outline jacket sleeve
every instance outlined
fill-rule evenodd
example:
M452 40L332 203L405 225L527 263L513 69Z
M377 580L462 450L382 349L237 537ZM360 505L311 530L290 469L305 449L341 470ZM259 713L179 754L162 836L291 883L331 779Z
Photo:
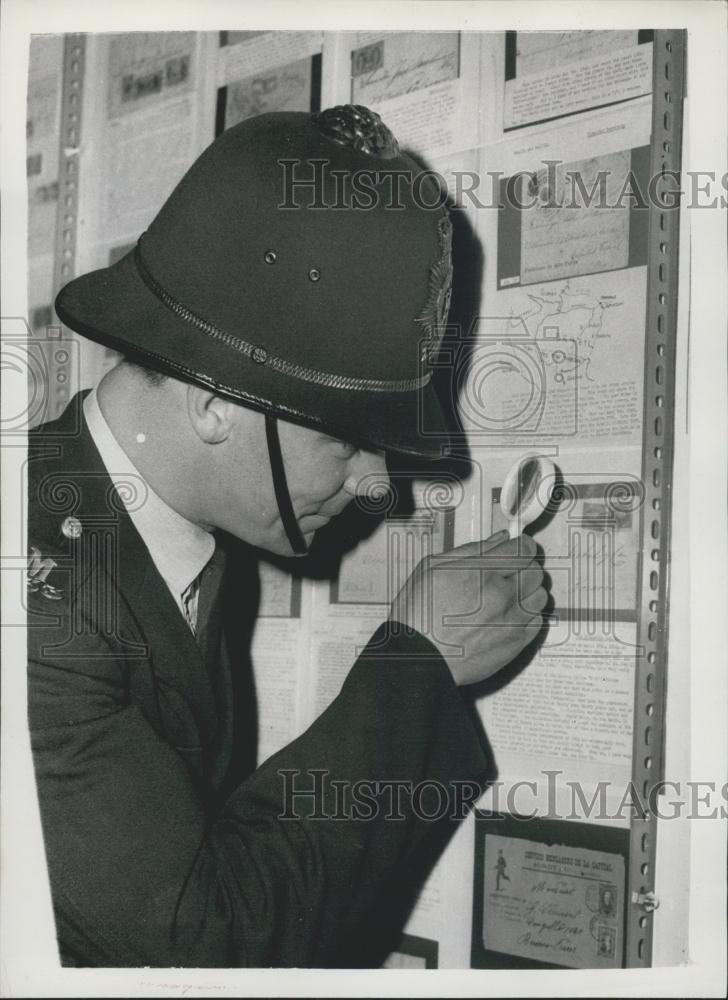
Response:
M434 824L423 815L440 816L455 803L457 782L482 782L487 764L475 729L443 658L423 636L382 625L351 670L336 700L302 736L266 762L232 793L216 816L210 818L183 759L157 734L123 686L121 667L100 638L86 632L65 655L43 655L42 644L30 640L29 707L31 734L48 863L61 948L76 964L116 966L324 966L335 963L342 930L364 915Z

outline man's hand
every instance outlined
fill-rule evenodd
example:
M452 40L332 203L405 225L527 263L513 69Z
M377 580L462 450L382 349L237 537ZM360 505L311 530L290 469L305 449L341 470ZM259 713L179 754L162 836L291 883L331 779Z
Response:
M537 636L543 624L542 613L548 595L542 584L543 572L536 559L537 547L533 539L525 535L509 541L506 532L501 532L484 541L472 542L438 555L427 557L420 562L393 602L389 618L416 629L432 641L448 663L456 684L465 685L484 680L513 660L521 650Z

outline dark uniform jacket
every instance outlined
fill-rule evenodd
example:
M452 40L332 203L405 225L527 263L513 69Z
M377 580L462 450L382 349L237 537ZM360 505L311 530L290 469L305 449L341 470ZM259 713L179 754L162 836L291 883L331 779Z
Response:
M225 538L217 546L228 554L225 583L200 643L190 631L121 502L84 423L79 394L59 420L31 432L28 480L28 547L29 723L61 958L64 964L103 966L319 966L366 963L351 942L366 942L382 899L430 841L435 824L417 815L407 795L400 800L401 817L393 819L385 792L357 816L342 819L341 789L360 781L440 782L450 790L460 781L482 781L486 764L479 737L444 661L425 637L380 628L351 670L337 698L303 735L255 770L255 703L246 651L256 604L253 550ZM297 775L295 788L322 788L320 796L298 796L291 813L291 772Z

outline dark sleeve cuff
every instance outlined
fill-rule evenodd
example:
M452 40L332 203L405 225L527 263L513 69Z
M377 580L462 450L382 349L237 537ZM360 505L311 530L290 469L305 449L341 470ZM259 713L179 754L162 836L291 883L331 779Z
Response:
M342 689L342 695L359 700L364 689L370 711L381 705L382 717L389 719L384 736L400 743L400 749L419 743L428 750L420 759L421 777L445 783L470 780L484 787L489 770L483 735L460 688L456 685L446 661L433 643L418 631L395 621L386 621L378 628L350 671ZM377 738L382 739L381 726Z

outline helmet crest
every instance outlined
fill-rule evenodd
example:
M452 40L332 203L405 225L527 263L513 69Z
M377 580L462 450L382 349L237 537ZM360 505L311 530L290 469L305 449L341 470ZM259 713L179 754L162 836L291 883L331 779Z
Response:
M325 110L312 116L312 120L323 134L338 144L383 159L391 159L397 157L400 151L398 142L392 133L382 121L378 114L363 106L355 105L340 105Z

